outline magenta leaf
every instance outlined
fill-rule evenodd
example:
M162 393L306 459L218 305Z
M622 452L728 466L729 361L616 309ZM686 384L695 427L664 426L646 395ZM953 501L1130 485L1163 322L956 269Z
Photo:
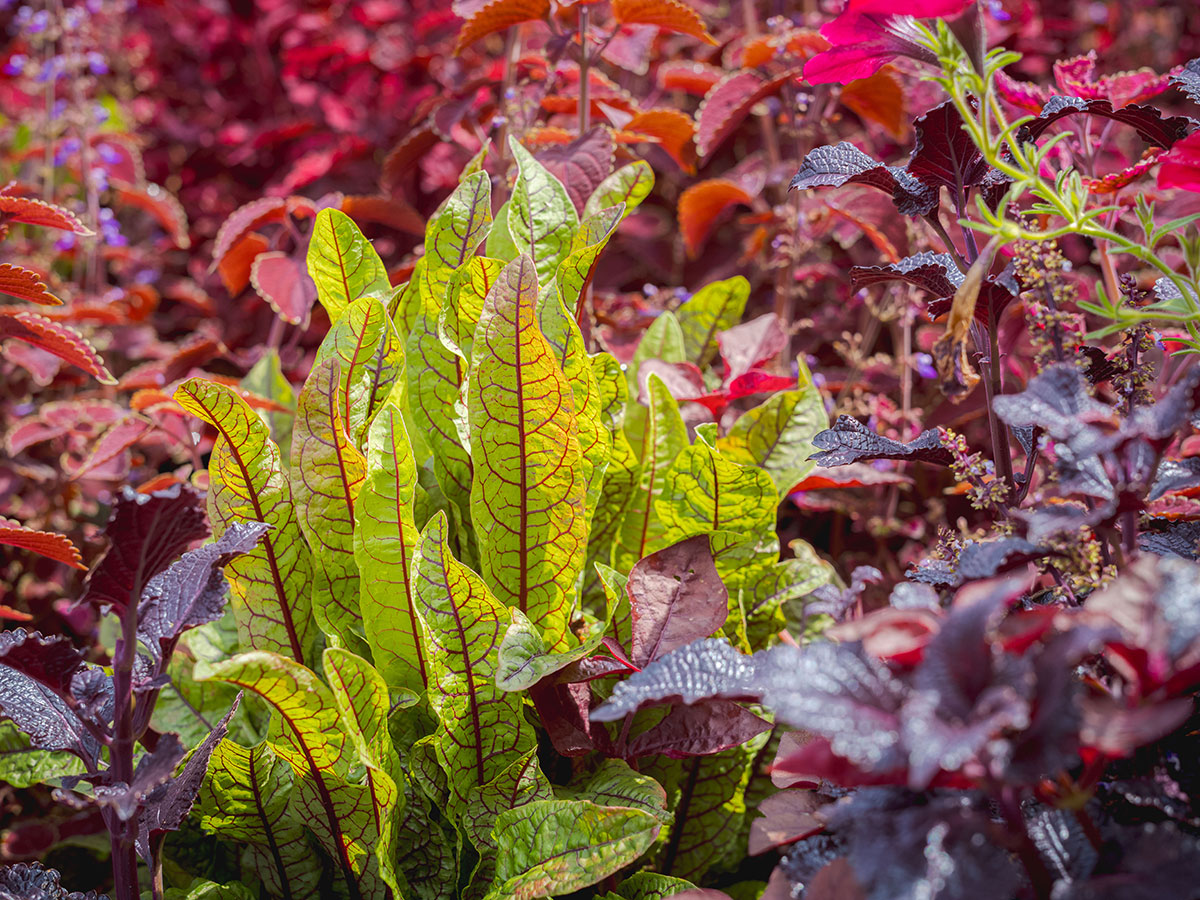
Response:
M755 736L771 728L770 723L731 700L713 699L690 705L678 705L661 721L632 740L628 749L630 755L638 757L659 754L675 759L713 754L747 742Z
M631 658L635 665L643 667L651 661L693 641L710 636L724 623L727 616L728 593L716 569L707 535L697 535L647 556L634 565L626 586L632 609Z
M202 498L193 488L178 483L166 490L143 494L126 487L118 500L105 529L110 545L108 551L86 579L84 601L96 606L110 605L120 613L132 602L136 602L151 579L161 572L193 542L209 534Z
M727 384L774 358L787 347L788 337L778 316L772 312L723 331L717 338L720 355L726 367L725 380Z

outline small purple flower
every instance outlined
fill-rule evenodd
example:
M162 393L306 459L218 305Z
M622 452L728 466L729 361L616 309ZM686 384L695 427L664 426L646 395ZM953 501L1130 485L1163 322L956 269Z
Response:
M23 54L18 53L12 55L6 64L4 70L6 74L14 76L21 74L25 67L27 60L27 56Z
M31 16L26 27L27 31L32 34L36 34L45 30L49 22L49 15L47 11L43 9L36 12Z
M92 183L96 190L101 192L107 190L109 186L108 173L105 169L98 167L93 167L91 170Z
M82 10L73 7L64 12L61 21L64 30L70 32L74 31L83 23L84 17Z
M121 158L120 153L110 145L105 143L101 143L96 146L97 153L104 162L110 164L115 164L119 162Z
M87 55L88 67L92 74L98 76L104 75L109 73L109 68L103 55L96 51L90 51Z
M94 113L97 124L102 124L110 120L111 114L108 108L102 104L98 103L94 105Z
M918 373L922 378L929 379L935 379L937 376L937 372L934 366L932 356L926 353L917 353L914 356Z
M53 104L51 112L52 118L58 119L64 115L67 107L67 101L63 99L59 99Z
M73 155L81 149L81 142L76 138L69 138L61 143L57 149L54 156L54 165L61 166Z
M103 4L102 0L87 0L86 7L89 13L94 14L98 14L102 9Z
M55 248L61 252L64 252L73 249L76 243L76 236L72 233L66 233L59 238L55 244Z

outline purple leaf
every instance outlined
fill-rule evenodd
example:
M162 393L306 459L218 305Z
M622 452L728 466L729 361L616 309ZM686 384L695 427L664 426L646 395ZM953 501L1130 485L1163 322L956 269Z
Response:
M726 367L725 380L727 384L774 358L787 347L788 337L777 314L770 313L725 330L717 336L720 355Z
M529 688L529 696L533 703L556 751L562 756L571 757L582 756L595 748L596 739L605 732L600 728L593 734L588 716L591 692L587 683L554 683L547 679Z
M889 194L901 214L911 216L926 216L937 206L938 198L936 190L931 189L902 168L886 166L878 162L847 141L834 145L818 147L806 156L799 170L790 183L789 189L805 189L823 186L839 187L848 184L862 184L872 186Z
M713 754L744 743L758 734L771 728L771 724L735 702L717 699L705 701L697 704L676 706L661 722L634 738L629 745L629 754L638 757L659 754L675 759Z
M152 792L147 798L140 817L137 844L139 853L148 861L150 844L157 835L179 829L190 811L206 775L210 758L217 745L227 735L229 722L239 706L243 694L239 690L230 709L198 746L193 751L179 774Z
M0 664L17 670L26 676L45 685L59 695L67 693L74 675L83 664L84 652L73 646L67 638L60 636L46 637L37 632L30 633L21 629L0 632Z
M805 614L825 614L840 622L846 614L858 601L861 595L868 585L882 580L882 573L876 568L869 566L858 566L852 573L850 586L841 590L831 585L823 585L813 590L812 595L816 599L805 605Z
M993 404L994 410L1010 427L1033 426L1041 427L1054 438L1064 440L1077 434L1095 420L1109 420L1112 415L1112 408L1094 399L1090 394L1087 379L1077 367L1070 363L1059 363L1047 367L1030 381L1023 392L995 397Z
M127 821L136 815L152 792L165 785L171 779L177 765L187 753L176 734L170 733L160 737L153 750L145 753L139 760L130 783L119 782L98 784L95 789L96 802L103 808L111 809L122 822Z
M1187 62L1179 73L1171 76L1170 82L1180 89L1195 103L1200 103L1200 57Z
M589 197L612 170L614 155L614 144L611 130L601 126L597 126L568 144L549 148L535 154L535 158L545 166L565 187L577 211L581 214Z
M1129 105L1114 110L1112 102L1106 99L1083 99L1078 97L1056 96L1050 98L1037 117L1023 125L1018 131L1018 139L1024 141L1037 140L1051 124L1067 116L1078 113L1101 117L1130 126L1148 143L1168 149L1176 142L1188 136L1196 126L1195 120L1182 116L1164 117L1161 111L1153 107L1137 105Z
M749 854L756 855L799 840L824 828L824 818L816 814L829 801L828 797L814 791L804 790L784 790L770 796L761 802L757 810L763 815L752 822L749 840Z
M0 900L107 900L103 895L97 895L93 890L86 893L70 892L61 886L59 872L54 869L47 869L37 862L31 863L19 863L0 868Z
M915 141L913 152L906 170L935 191L944 185L954 196L965 196L966 189L983 183L990 168L964 128L962 119L952 101L948 100L914 121Z
M96 606L110 605L121 613L132 599L136 600L153 577L162 571L192 543L209 535L203 502L196 490L184 485L174 485L167 490L143 495L125 487L104 530L111 543L107 553L87 577L83 601Z
M239 522L230 525L220 539L187 553L167 569L152 578L144 590L139 608L138 638L159 659L169 657L176 642L185 631L220 618L225 606L227 583L220 569L235 557L252 550L270 527L263 522Z
M956 561L933 560L931 567L923 563L909 573L909 577L930 584L940 584L956 587L966 582L987 579L1056 553L1057 552L1020 537L1010 536L988 541L966 541Z
M1182 460L1162 460L1157 468L1154 481L1145 500L1152 501L1172 492L1200 486L1200 457L1190 457Z
M909 283L932 293L939 298L953 296L964 277L949 254L925 251L882 266L854 266L850 271L852 287L856 289L875 284L899 280Z
M1064 890L1055 890L1055 900L1159 900L1164 897L1195 897L1195 873L1200 870L1200 839L1181 831L1171 823L1149 823L1122 828L1112 845L1120 848L1120 852L1105 853L1089 877L1076 879L1064 885Z
M1163 531L1144 532L1139 535L1139 547L1144 551L1161 556L1176 556L1195 561L1200 555L1200 522L1190 521L1169 522Z
M626 586L632 609L631 660L640 668L655 659L685 645L714 633L724 624L728 610L728 593L717 572L707 535L699 535L647 556L634 565Z
M920 461L949 467L953 459L949 450L942 446L938 429L929 429L905 444L879 435L851 416L840 415L832 427L814 436L813 443L820 451L809 458L821 466L828 467L847 465L855 462L885 459Z

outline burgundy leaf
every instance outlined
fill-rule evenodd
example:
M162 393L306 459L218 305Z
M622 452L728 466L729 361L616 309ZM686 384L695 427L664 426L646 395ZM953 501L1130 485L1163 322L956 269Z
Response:
M1200 103L1200 57L1187 62L1177 74L1171 76L1171 83L1180 89L1195 103Z
M756 855L799 840L824 828L824 818L818 814L819 809L828 802L828 798L814 791L800 790L784 790L768 797L760 803L757 811L763 815L752 822L749 840L749 854Z
M737 127L745 119L755 104L776 93L791 79L800 74L802 68L794 68L767 80L753 71L742 71L728 75L710 89L702 101L696 117L696 146L701 159L710 155Z
M294 325L306 327L313 304L317 298L316 288L303 263L280 251L270 251L256 256L250 270L250 280L255 290L271 307L282 320Z
M563 756L572 757L581 756L596 748L588 715L591 693L590 687L585 683L553 683L547 678L530 689L529 694L556 751ZM603 729L597 729L596 736L603 734Z
M193 542L209 534L202 498L193 488L179 483L165 490L143 495L125 487L110 517L104 532L110 541L109 549L85 581L84 601L96 606L111 605L120 613L132 601L137 600L151 579L161 572Z
M645 557L633 566L626 587L632 608L631 659L639 668L680 647L711 635L724 624L727 615L728 593L717 572L707 535L698 535Z
M1078 113L1109 119L1131 127L1148 143L1168 149L1191 133L1196 127L1195 120L1182 116L1164 117L1161 111L1153 107L1134 105L1114 109L1112 102L1106 99L1085 100L1078 97L1057 96L1050 98L1036 118L1022 126L1018 131L1018 139L1023 140L1037 140L1050 125L1067 116Z
M778 316L772 312L722 331L718 336L718 344L720 355L726 367L725 380L727 384L774 358L788 346L788 336Z
M716 753L744 743L756 735L771 728L771 724L734 701L715 699L692 705L676 706L662 721L636 737L629 745L629 753L637 757L661 754L673 759L679 759Z
M130 783L99 783L95 789L96 804L113 811L122 822L127 821L138 814L145 800L157 789L165 786L172 777L176 767L187 753L176 734L169 733L160 737L152 750L143 754L139 760Z
M1035 426L1043 428L1051 437L1064 440L1078 433L1096 419L1106 420L1111 417L1112 409L1092 398L1086 378L1079 368L1070 363L1059 363L1047 367L1030 381L1023 392L996 397L993 402L997 415L1012 427Z
M947 101L915 120L915 144L907 169L908 173L935 190L944 185L954 196L965 196L965 189L982 184L990 168L964 128L962 119L952 101Z
M953 460L952 454L943 446L937 429L929 429L910 442L902 443L877 434L851 416L841 415L832 427L814 436L813 443L820 451L811 457L818 465L829 467L845 465L861 461L888 459L926 462L936 465L949 466Z
M593 192L612 170L615 147L611 130L602 126L596 126L568 144L547 149L535 154L535 158L563 183L577 211L582 213L588 199Z
M930 214L938 203L937 192L900 167L890 167L878 162L847 141L817 148L806 156L799 170L790 183L790 189L804 189L822 186L840 186L848 184L865 184L883 191L891 196L899 212L904 215L921 216Z

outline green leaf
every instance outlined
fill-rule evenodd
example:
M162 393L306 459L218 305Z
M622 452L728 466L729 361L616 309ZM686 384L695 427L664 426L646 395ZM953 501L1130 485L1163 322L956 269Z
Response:
M509 204L507 221L512 241L519 254L530 257L534 263L539 283L552 279L561 261L566 257L579 224L578 214L565 187L514 137L509 137L509 145L518 170ZM488 256L496 256L489 247Z
M498 653L496 683L499 688L506 691L518 691L530 688L543 678L591 654L600 644L607 630L606 623L592 622L592 627L579 646L557 654L547 647L539 630L519 609L510 609L512 620L506 631Z
M309 551L301 532L288 483L281 468L279 451L260 417L231 389L196 377L181 384L173 398L187 411L212 425L219 433L209 462L208 512L217 538L234 522L261 521L272 526L255 548L228 563L224 570L230 585L231 602L243 647L287 653L300 662L306 659L317 632L312 623L310 592L312 566Z
M512 205L511 200L505 202L497 212L485 245L485 253L487 257L497 259L506 263L512 261L519 255L519 251L514 241L510 227L510 212Z
M62 777L84 774L86 770L81 759L69 752L40 750L31 747L28 737L9 721L0 722L0 780L15 788L25 788Z
M410 768L410 778L404 780L405 793L402 813L396 825L397 858L401 874L408 886L402 885L401 892L405 900L456 900L458 893L458 869L455 849L440 820L431 812L431 800L414 781L419 775Z
M626 370L629 395L634 401L638 399L640 386L639 375L641 365L645 360L655 359L673 363L686 361L687 357L683 330L676 316L670 312L662 312L651 324L644 333ZM637 449L635 434L630 433L630 439Z
M435 296L440 303L445 294L447 283L451 274L466 264L486 237L492 221L490 175L481 171L465 178L445 200L429 221L425 236L426 277Z
M656 511L664 527L663 540L669 544L702 533L725 530L755 536L774 529L778 497L774 484L766 471L757 467L740 465L729 460L698 436L697 442L680 453L665 476L663 490L655 502Z
M447 283L446 299L439 312L438 331L443 342L457 355L468 362L471 358L475 330L487 295L498 279L505 265L504 261L483 257L474 257L460 269L452 273Z
M696 882L706 873L731 861L735 864L745 856L745 848L729 839L730 835L736 835L747 812L743 796L758 750L768 737L765 732L745 744L717 754L678 761L657 757L643 770L666 786L675 818L657 869L663 873Z
M258 414L268 426L270 435L283 455L290 449L292 428L294 419L295 391L283 373L278 352L273 348L268 348L241 381L241 387L289 409L285 412L260 410ZM285 455L280 462L286 470L288 462Z
M225 840L246 845L251 866L271 896L296 898L316 895L323 865L313 854L300 821L287 813L294 783L292 768L264 742L248 749L225 738L214 750L197 802L201 828Z
M739 417L726 435L718 439L716 445L723 456L733 462L757 466L768 472L776 487L780 497L784 496L816 467L809 457L817 451L812 442L813 436L829 427L829 421L819 389L812 383L806 367L801 360L801 388L781 391Z
M318 298L327 311L331 322L336 322L352 302L363 296L372 296L384 302L391 300L392 291L385 267L374 249L351 219L339 210L326 208L318 213L314 222L307 255L308 273L316 285Z
M354 556L360 572L360 606L365 634L376 666L389 686L421 692L426 688L425 660L418 616L413 600L409 567L420 535L413 515L417 472L399 407L386 403L369 427L365 477L355 504Z
M519 607L541 628L549 645L555 647L566 638L574 584L583 564L587 534L585 512L587 486L574 409L573 392L536 320L537 279L532 260L523 256L507 266L485 304L476 333L469 394L471 453L477 469L471 495L471 512L479 542L483 576L501 604Z
M610 893L605 900L661 900L695 888L692 883L683 879L646 871L638 872L621 882L616 893Z
M743 276L736 276L725 280L710 283L699 290L675 312L682 330L686 359L703 368L712 362L718 351L717 334L739 324L751 289L749 283Z
M347 432L346 403L337 359L328 359L313 368L300 394L293 436L291 480L300 526L312 550L314 561L313 611L325 633L353 647L362 645L362 626L359 605L359 576L353 553L354 503L366 473L366 460Z
M465 518L469 510L473 476L473 463L463 436L462 406L467 366L440 338L438 332L439 307L428 285L421 283L417 295L421 308L416 312L406 346L409 407L414 427L431 449L433 470L439 486L459 518Z
M576 308L581 294L591 275L598 257L614 233L622 217L623 207L619 205L603 209L585 219L573 239L568 252L557 270L556 279L562 304L573 313Z
M387 308L402 343L407 344L408 337L414 326L416 317L420 311L421 301L418 295L419 288L425 281L426 259L422 256L417 259L409 281L395 288Z
M739 587L741 607L745 613L749 648L754 651L763 648L774 634L803 617L803 603L814 589L830 582L832 569L808 543L798 539L790 542L794 557L781 561L744 567ZM801 634L801 629L792 633Z
M365 297L353 302L330 330L320 345L313 364L314 370L327 360L336 359L338 363L343 423L347 434L358 449L363 448L368 422L397 386L403 386L405 360L402 346L383 304L373 297Z
M603 588L596 573L595 563L612 565L622 520L639 477L640 462L624 432L624 426L627 398L627 383L618 363L610 354L604 353L592 357L593 376L600 394L601 418L611 437L611 447L600 493L594 507L588 539L582 596L584 608L594 608L603 597Z
M659 502L667 485L667 475L676 459L687 446L687 431L676 402L660 378L653 374L648 378L649 412L643 417L644 429L631 444L642 447L639 477L621 522L619 541L612 565L627 573L633 564L649 553L671 542L664 540L666 526L659 513ZM674 495L667 495L668 506L677 499Z
M412 564L414 594L426 637L430 703L440 723L435 742L440 761L449 778L452 811L461 811L470 789L489 783L536 744L535 734L523 718L521 697L501 691L495 684L498 654L509 618L509 611L491 595L481 578L454 558L448 546L446 518L439 514L431 521L421 537Z
M497 819L494 832L500 847L495 886L488 896L489 900L528 900L573 892L599 882L633 862L651 847L661 828L661 821L639 808L607 808L584 800L543 800L529 803L501 814Z
M624 760L608 759L601 763L598 769L580 784L559 790L559 797L566 799L584 799L606 807L627 807L643 810L665 824L671 823L672 815L667 809L667 795L662 786L650 776L634 771Z
M202 879L195 879L187 889L173 888L167 888L163 894L164 900L256 900L256 896L250 889L240 882L232 882L225 885Z
M324 671L344 726L361 762L366 768L366 778L376 822L377 842L373 848L382 880L399 894L394 867L396 818L401 807L404 776L398 756L393 748L388 727L390 700L388 687L383 678L369 662L354 654L338 648L329 648L323 653Z
M297 813L335 862L351 896L367 900L384 900L388 890L388 867L377 854L381 836L371 786L384 780L352 781L353 770L360 765L355 741L351 740L332 693L312 671L278 654L255 651L215 664L200 663L195 668L197 680L213 679L225 681L260 695L278 715L272 722L272 750L292 766L296 786L292 798Z
M601 210L624 203L622 218L634 210L650 194L655 182L653 171L649 164L642 160L637 160L613 173L603 180L586 202L583 215L585 220Z

